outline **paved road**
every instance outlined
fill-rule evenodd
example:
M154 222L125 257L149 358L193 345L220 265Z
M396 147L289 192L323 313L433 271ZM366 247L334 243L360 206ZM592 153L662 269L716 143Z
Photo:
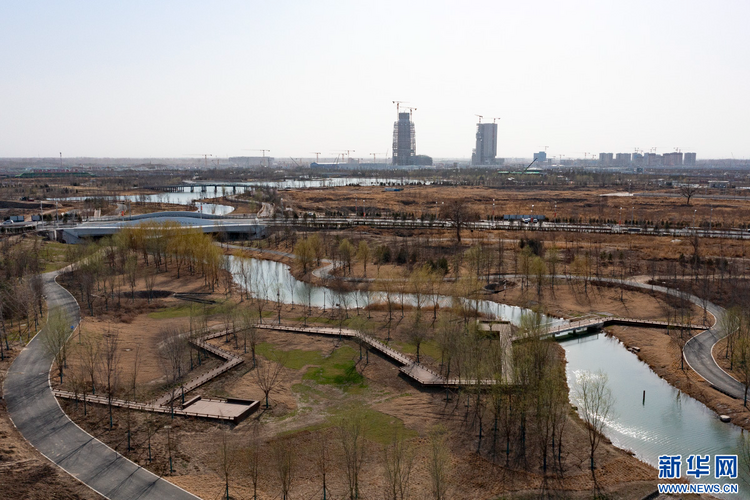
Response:
M115 499L193 499L198 498L135 464L88 434L70 420L62 410L52 393L49 381L49 372L53 356L47 353L41 338L47 333L43 329L17 357L8 372L5 383L5 396L8 411L12 421L26 439L45 456L64 470L106 498ZM53 281L59 272L43 274L44 289L49 307L62 306L77 325L80 310L73 296Z

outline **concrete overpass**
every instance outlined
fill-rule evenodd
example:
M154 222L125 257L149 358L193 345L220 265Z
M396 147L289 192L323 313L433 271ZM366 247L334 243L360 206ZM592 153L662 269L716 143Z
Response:
M205 233L211 233L225 236L230 239L247 239L265 237L266 225L260 223L256 216L238 217L229 217L218 215L211 215L192 212L157 212L153 213L126 217L108 218L55 228L46 226L39 230L50 232L55 239L68 243L76 243L82 238L96 238L114 234L118 232L124 227L137 225L147 221L161 223L168 221L175 222L187 227L199 228Z

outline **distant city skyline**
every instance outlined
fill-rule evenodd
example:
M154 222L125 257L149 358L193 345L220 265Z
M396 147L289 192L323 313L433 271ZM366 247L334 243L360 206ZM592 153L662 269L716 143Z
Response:
M648 1L426 2L220 2L64 2L32 1L0 5L0 93L0 157L105 157L176 158L206 153L222 157L259 155L262 148L275 158L331 158L349 149L351 158L383 159L391 155L395 99L415 108L416 154L439 158L469 158L476 144L477 114L497 123L497 158L529 158L546 147L548 158L598 157L599 153L669 152L696 152L699 158L750 158L748 140L750 33L743 24L750 16L750 2Z

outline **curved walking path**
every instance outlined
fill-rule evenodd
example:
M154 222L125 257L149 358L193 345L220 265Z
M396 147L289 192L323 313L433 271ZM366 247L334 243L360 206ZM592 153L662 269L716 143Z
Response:
M27 440L46 457L68 473L106 498L127 500L132 499L186 499L193 500L197 497L148 471L127 459L87 433L70 420L61 408L52 391L49 380L49 373L53 358L44 345L43 338L47 331L45 326L32 340L15 359L7 374L4 386L8 412L13 423ZM48 308L62 307L76 325L79 320L79 307L72 295L56 283L55 279L60 271L42 274Z

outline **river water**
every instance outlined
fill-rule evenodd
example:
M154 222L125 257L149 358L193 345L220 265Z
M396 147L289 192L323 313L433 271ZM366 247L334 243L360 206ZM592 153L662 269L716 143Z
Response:
M679 453L683 458L683 477L687 466L686 457L692 454L711 455L711 473L714 469L713 456L719 454L737 454L742 431L737 425L721 423L715 413L701 403L668 384L617 340L600 334L560 342L566 353L568 383L571 388L571 404L577 405L572 389L576 384L576 375L584 371L594 372L601 371L608 375L608 385L615 397L614 410L607 420L604 434L618 447L632 451L640 459L653 466L658 467L658 455ZM326 287L315 286L296 280L291 274L287 265L269 260L230 258L236 282L259 297L291 303L330 308L339 304L346 308L362 307L370 303L386 301L382 293L369 295L363 292L348 292L338 293ZM517 325L527 309L481 300L476 306L484 313ZM740 498L750 498L750 479L740 463L741 479L729 481L740 485ZM415 304L415 297L405 293L404 304ZM440 297L441 306L449 306L453 298ZM712 483L718 482L712 476L702 477L701 482ZM397 294L392 299L395 303L394 310L400 306L400 298ZM246 268L249 279L243 278L242 267ZM562 321L548 318L553 324ZM642 404L643 390L647 400ZM726 498L738 498L732 494Z
M165 203L181 205L190 205L195 203L197 208L205 214L218 215L225 215L231 213L235 208L227 205L208 203L201 203L200 200L206 198L220 196L212 193L203 193L197 192L193 193L187 192L161 193L144 195L120 195L112 197L104 196L103 198L111 199L114 202L120 201L121 202L129 201L133 202L140 201L151 203ZM77 196L57 199L62 200L82 201L90 197Z
M615 398L613 414L606 421L605 435L618 447L633 451L638 458L656 467L659 455L682 455L684 475L687 456L692 454L711 455L711 476L701 478L701 482L712 483L718 481L713 478L713 456L719 454L737 454L742 429L732 424L722 423L714 412L701 403L675 388L661 378L634 354L628 351L617 339L602 334L560 342L566 353L568 383L571 388L575 386L576 375L584 371L594 372L601 371L608 375L608 385ZM740 484L741 498L750 498L749 475L741 474L741 479L729 481ZM571 404L578 404L571 395ZM642 397L646 390L645 405ZM727 498L738 498L733 494Z

